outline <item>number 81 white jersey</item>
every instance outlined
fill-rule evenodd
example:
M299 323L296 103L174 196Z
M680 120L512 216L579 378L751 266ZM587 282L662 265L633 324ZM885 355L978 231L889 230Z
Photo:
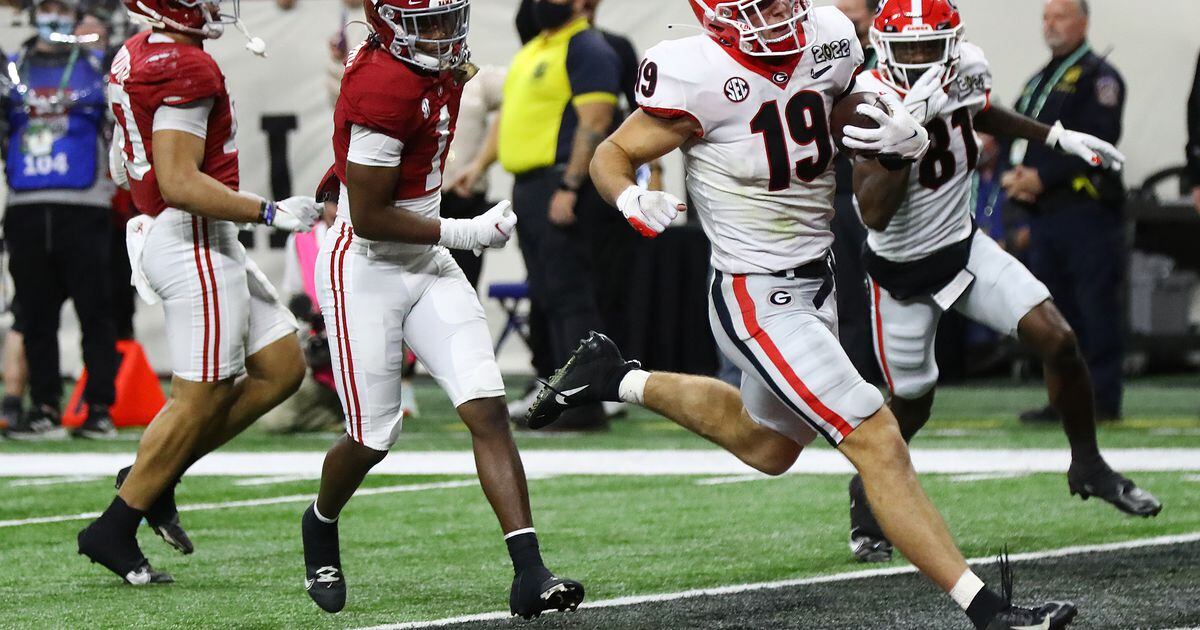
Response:
M712 267L727 273L768 273L792 269L825 256L833 240L830 225L835 184L831 165L836 152L829 130L828 116L835 100L847 91L865 57L851 22L835 7L814 8L803 23L807 45L802 55L775 66L722 46L706 35L663 42L649 50L642 64L637 91L639 105L650 115L666 118L693 117L703 133L683 146L688 194L712 245Z
M890 261L908 262L920 259L970 236L974 211L973 177L980 154L980 145L973 126L974 117L989 106L992 79L983 50L965 41L961 47L958 79L947 88L949 101L942 113L925 125L931 136L931 146L926 155L912 166L905 200L885 231L868 231L868 244L873 252ZM880 79L877 70L859 76L854 92L898 92Z

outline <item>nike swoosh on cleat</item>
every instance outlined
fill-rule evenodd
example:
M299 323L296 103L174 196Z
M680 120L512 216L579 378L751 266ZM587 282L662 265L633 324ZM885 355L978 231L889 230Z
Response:
M811 73L811 78L815 80L818 79L831 70L833 66L831 65L819 70L814 69Z
M305 589L307 590L311 590L315 583L315 580L306 578L305 581Z
M556 393L555 400L558 404L564 405L568 405L569 403L566 398L582 392L587 389L588 389L589 385L585 385L580 387L568 390L566 390Z
M151 579L151 573L149 570L141 569L140 570L130 571L125 577L127 582L133 585L145 585L150 583Z

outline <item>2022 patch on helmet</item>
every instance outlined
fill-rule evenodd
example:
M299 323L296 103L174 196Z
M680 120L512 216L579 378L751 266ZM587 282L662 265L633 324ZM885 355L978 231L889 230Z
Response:
M964 27L961 16L953 0L884 0L879 6L869 34L870 40L878 55L880 75L885 82L901 90L907 90L930 68L940 64L946 68L942 85L948 84L957 78Z
M754 57L780 57L798 54L806 47L805 35L801 24L807 17L811 8L810 0L691 0L693 9L704 30L721 45Z
M469 61L469 50L466 43L470 20L470 0L367 0L364 5L368 20L383 47L396 57L424 69L436 72L458 68Z

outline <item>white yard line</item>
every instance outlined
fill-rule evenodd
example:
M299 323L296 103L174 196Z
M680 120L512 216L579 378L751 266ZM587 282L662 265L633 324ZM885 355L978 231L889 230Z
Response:
M912 565L855 571L814 577L718 587L648 595L630 596L584 603L580 608L605 608L671 601L683 599L743 593L896 575L914 573L915 569ZM1200 541L1200 531L1184 535L1166 536L1113 543L1067 547L1027 553L1012 554L1010 559L1014 562L1055 558L1093 553L1099 553L1196 542ZM506 611L492 612L433 620L373 626L363 630L403 630L445 626L469 622L507 619L512 616ZM981 565L996 563L996 557L969 559L970 564Z
M710 477L697 480L694 485L703 486L710 486L719 485L736 484L759 481L777 478L761 474L749 474L747 475L740 475L717 477Z
M977 473L954 475L948 478L951 482L960 483L970 483L982 481L1011 479L1025 477L1029 473L1011 472L1000 472L996 473Z
M236 486L257 486L270 485L308 480L319 479L319 475L313 475L290 475L259 477L254 477L243 479L238 479L232 483Z
M312 493L233 501L179 505L179 512L201 511L295 503L305 503L313 500L315 495ZM359 489L354 495L359 497L365 496L440 489L479 486L476 479L365 488ZM0 521L0 528L95 519L101 514L99 512L86 513L8 520Z
M89 482L99 480L105 478L100 476L90 475L69 475L71 476L48 477L38 477L23 479L17 479L13 480L8 483L8 487L32 487Z
M561 450L528 449L521 453L527 475L748 475L756 472L728 453L718 450ZM916 449L911 452L915 467L922 473L959 474L1065 472L1071 462L1068 449ZM324 452L217 452L203 459L190 470L189 475L248 476L312 476L323 467ZM0 477L107 475L132 462L132 453L31 453L27 454L0 454ZM474 456L469 450L412 452L396 451L373 470L374 474L423 475L474 475ZM1114 468L1123 472L1167 471L1200 472L1200 448L1155 448L1147 449L1106 449L1105 458ZM842 474L854 472L842 455L826 447L814 447L803 453L790 472L800 474Z

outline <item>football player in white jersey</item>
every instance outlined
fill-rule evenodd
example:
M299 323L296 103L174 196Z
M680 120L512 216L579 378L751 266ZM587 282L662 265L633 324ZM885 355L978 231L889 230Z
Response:
M860 472L885 532L906 557L959 604L978 628L1045 628L1064 625L1075 614L1073 605L1056 603L1034 610L1016 607L984 584L965 564L941 516L920 487L895 418L877 389L863 381L839 345L830 260L834 146L828 123L834 102L851 91L864 56L851 21L833 7L811 8L807 0L690 0L706 34L660 44L649 51L640 69L639 110L598 149L590 170L595 184L639 232L652 239L686 208L672 195L644 190L635 183L635 168L679 148L684 153L688 191L712 246L711 323L720 348L744 373L741 391L712 378L642 371L636 361L625 361L612 341L594 332L550 381L527 416L533 429L552 423L564 409L601 400L619 400L644 406L717 443L753 467L772 475L787 471L807 444L820 435L844 454ZM894 94L884 97L891 113L865 104L858 111L879 123L878 129L846 128L845 146L880 156L894 168L925 156L929 135Z
M1025 267L973 224L973 175L980 152L974 129L1032 142L1042 142L1101 167L1120 168L1123 157L1114 147L1095 137L1043 124L990 103L991 74L982 49L963 40L962 18L951 0L886 0L879 9L869 34L881 60L877 69L859 76L855 91L896 94L929 131L932 146L922 160L890 171L876 161L860 160L855 167L855 191L862 217L869 230L865 263L869 274L875 349L891 395L889 404L907 441L929 420L938 373L934 355L935 334L941 314L951 308L1003 334L1018 337L1042 358L1050 402L1061 415L1073 456L1067 479L1072 494L1102 498L1126 513L1146 517L1158 514L1161 502L1106 465L1097 445L1092 383L1074 334L1044 286ZM851 483L851 549L861 561L890 561L891 548L872 517L860 478Z

